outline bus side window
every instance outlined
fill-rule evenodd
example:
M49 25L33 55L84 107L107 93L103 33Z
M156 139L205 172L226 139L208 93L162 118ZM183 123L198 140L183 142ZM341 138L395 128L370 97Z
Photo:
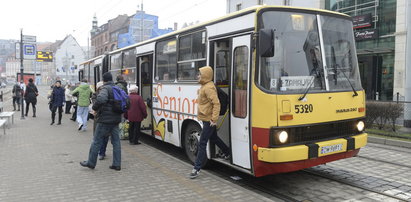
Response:
M217 85L228 85L229 83L229 51L227 50L221 50L217 52L216 57L216 81Z

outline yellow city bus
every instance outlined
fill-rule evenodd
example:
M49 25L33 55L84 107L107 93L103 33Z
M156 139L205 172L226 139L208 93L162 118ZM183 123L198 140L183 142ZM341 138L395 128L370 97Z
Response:
M113 51L102 57L102 72L111 71L114 75L123 74L130 85L137 85L143 98L146 102L149 115L142 123L143 132L158 139L183 148L191 161L195 160L202 123L197 118L197 91L200 86L195 79L200 67L208 65L214 68L214 83L229 95L229 110L219 118L218 135L230 148L232 154L229 160L219 158L219 148L212 143L208 145L207 154L208 160L213 160L258 177L271 174L294 171L353 156L367 143L367 135L364 131L365 103L364 91L361 86L351 18L344 14L323 10L288 7L266 6L257 6L230 14L215 20L196 25L127 47Z

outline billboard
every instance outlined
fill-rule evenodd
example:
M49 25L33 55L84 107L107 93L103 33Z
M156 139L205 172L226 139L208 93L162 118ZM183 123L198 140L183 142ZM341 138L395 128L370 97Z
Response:
M37 51L36 57L37 61L42 62L53 62L53 52Z

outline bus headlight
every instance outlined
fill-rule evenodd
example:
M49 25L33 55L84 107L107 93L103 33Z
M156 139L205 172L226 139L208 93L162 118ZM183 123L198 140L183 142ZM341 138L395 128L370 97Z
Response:
M361 132L363 131L365 127L365 123L363 121L359 121L357 124L357 129L360 133Z
M286 131L283 131L279 132L277 137L279 142L282 143L283 143L287 142L288 138L288 133Z

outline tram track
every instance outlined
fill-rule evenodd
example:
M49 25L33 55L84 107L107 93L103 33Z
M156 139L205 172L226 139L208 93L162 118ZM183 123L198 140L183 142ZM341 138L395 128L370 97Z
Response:
M333 181L337 182L341 184L350 185L348 186L354 187L374 193L400 201L403 201L405 202L408 201L400 197L380 191L364 186L351 182L341 179L333 178L332 176L324 175L323 174L323 173L313 171L313 170L306 169L301 171L310 175L319 177Z
M235 169L214 161L205 169L202 169L204 173L209 173L219 178L253 191L275 201L281 200L284 201L300 201L313 200L311 197L300 193L304 193L304 186L316 180L314 178L320 178L326 180L333 181L344 186L354 187L383 197L399 201L407 201L400 197L357 184L346 179L338 179L332 176L329 176L323 172L319 172L308 169L291 173L281 174L257 178L239 171ZM148 136L144 136L140 139L147 145L153 147L169 155L170 155L183 162L191 165L191 163L186 156L183 150L174 146L157 140L157 139ZM304 179L299 186L294 185L295 181L299 181L299 179ZM373 159L365 156L364 159L369 158L369 160L379 161L377 159ZM319 188L317 193L321 193L321 188ZM288 181L291 179L296 178L294 181ZM391 162L383 162L387 164ZM397 166L403 166L402 164Z
M357 157L356 155L356 157L369 160L372 161L373 161L389 164L401 167L403 167L411 169L411 165L407 165L399 163L392 162L384 160L374 158L363 156L358 155Z

